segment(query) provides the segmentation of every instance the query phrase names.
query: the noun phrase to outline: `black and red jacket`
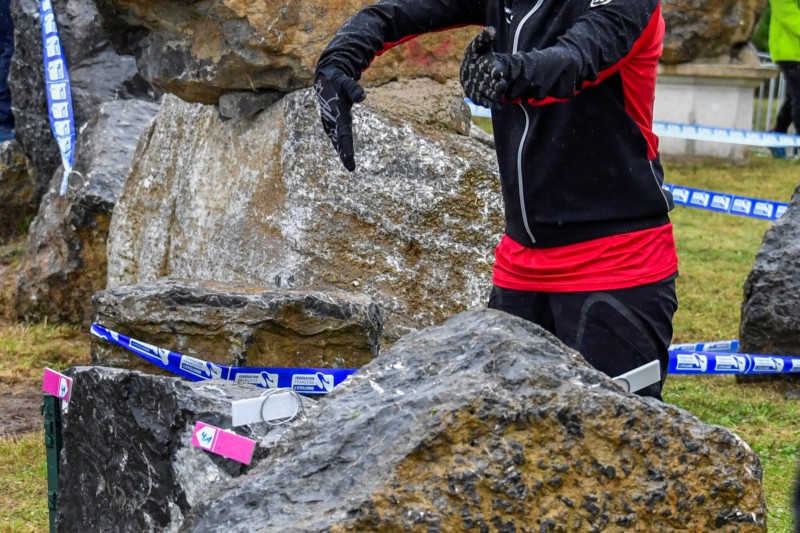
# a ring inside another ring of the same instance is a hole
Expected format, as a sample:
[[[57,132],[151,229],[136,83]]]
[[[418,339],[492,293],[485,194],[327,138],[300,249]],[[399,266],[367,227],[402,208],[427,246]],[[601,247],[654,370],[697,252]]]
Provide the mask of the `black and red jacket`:
[[[663,173],[658,154],[658,140],[651,130],[658,59],[661,55],[664,24],[658,0],[427,0],[383,0],[356,13],[339,30],[321,56],[318,68],[336,66],[356,80],[380,52],[413,36],[432,31],[466,25],[493,26],[498,29],[494,52],[510,53],[511,81],[507,102],[493,112],[493,124],[506,213],[506,234],[526,247],[555,247],[668,224],[668,212],[674,207],[670,194],[662,190]]]

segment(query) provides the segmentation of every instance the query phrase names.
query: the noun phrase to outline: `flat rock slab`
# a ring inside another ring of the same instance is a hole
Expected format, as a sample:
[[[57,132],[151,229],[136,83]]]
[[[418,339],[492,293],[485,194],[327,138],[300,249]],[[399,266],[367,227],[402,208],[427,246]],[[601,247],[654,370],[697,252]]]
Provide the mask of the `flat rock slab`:
[[[124,335],[181,353],[223,365],[268,367],[359,368],[378,355],[383,320],[377,305],[367,296],[336,291],[326,292],[299,291],[162,279],[156,282],[122,287],[99,292],[94,296],[95,322]],[[92,357],[96,364],[121,366],[153,371],[155,367],[123,349],[97,339],[92,340]]]
[[[314,417],[288,431],[269,457],[246,476],[232,480],[190,513],[181,531],[282,531],[305,532],[342,531],[677,531],[766,532],[766,509],[758,457],[738,436],[722,428],[706,425],[684,411],[652,399],[626,395],[573,351],[534,324],[489,309],[460,314],[439,327],[432,327],[406,336],[322,400]]]

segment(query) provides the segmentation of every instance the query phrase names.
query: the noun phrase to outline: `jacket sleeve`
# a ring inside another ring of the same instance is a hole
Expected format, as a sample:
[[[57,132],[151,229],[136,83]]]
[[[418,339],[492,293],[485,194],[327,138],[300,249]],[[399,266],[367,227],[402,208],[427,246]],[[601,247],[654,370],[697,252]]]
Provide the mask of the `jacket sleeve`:
[[[336,66],[357,81],[375,57],[392,47],[424,33],[474,24],[484,24],[486,0],[382,0],[377,3],[360,10],[347,21],[336,33],[322,54],[317,65],[317,71],[325,67]]]
[[[770,6],[772,13],[772,20],[780,22],[784,30],[794,35],[799,41],[800,39],[800,4],[797,3],[797,0],[770,0]],[[797,47],[800,48],[800,41],[798,42]]]
[[[659,57],[663,47],[661,43],[664,27],[658,0],[613,0],[609,2],[585,0],[587,7],[575,24],[550,47],[538,50],[517,52],[511,55],[509,61],[511,83],[506,96],[512,100],[527,99],[532,104],[563,100],[574,96],[587,86],[595,85],[621,69],[627,60],[644,45],[649,45],[653,54],[653,40],[657,39],[655,52]]]

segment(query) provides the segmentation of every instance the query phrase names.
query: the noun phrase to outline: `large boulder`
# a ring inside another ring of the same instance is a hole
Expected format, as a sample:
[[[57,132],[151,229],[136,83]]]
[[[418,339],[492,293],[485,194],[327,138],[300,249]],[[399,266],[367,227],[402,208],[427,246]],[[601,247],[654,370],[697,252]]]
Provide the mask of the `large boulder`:
[[[93,117],[101,103],[118,99],[138,98],[151,99],[155,97],[153,90],[138,74],[134,57],[129,54],[118,54],[110,45],[108,33],[100,23],[94,0],[52,0],[62,45],[69,69],[76,131],[80,132],[83,125]],[[15,49],[9,78],[15,121],[15,136],[32,164],[40,198],[46,191],[54,174],[61,161],[58,148],[50,129],[44,82],[41,27],[37,0],[18,0],[12,3],[12,16],[15,27]]]
[[[767,4],[768,0],[663,0],[662,5],[666,26],[666,33],[664,41],[664,51],[661,61],[666,64],[676,64],[699,60],[716,60],[726,63],[739,56],[742,48],[749,43],[758,23],[760,14]]]
[[[312,85],[314,68],[321,53],[334,33],[353,13],[374,0],[330,0],[290,2],[275,0],[215,0],[208,2],[188,2],[184,0],[97,0],[97,4],[106,24],[116,36],[114,43],[121,50],[135,47],[140,73],[155,86],[191,102],[214,103],[226,92],[275,90],[289,92]],[[385,54],[375,61],[367,75],[368,83],[384,83],[399,77],[436,76],[443,78],[456,78],[464,49],[478,30],[467,28],[450,32],[425,36]]]
[[[215,486],[204,502],[192,508],[181,530],[195,532],[218,531],[542,531],[695,531],[766,532],[766,509],[758,457],[739,437],[725,429],[704,424],[687,412],[651,399],[625,394],[575,353],[536,325],[497,311],[483,310],[458,315],[443,325],[408,335],[322,400],[308,421],[290,428],[269,455],[246,475]]]
[[[333,34],[348,17],[374,0],[325,0],[310,2],[286,2],[275,0],[214,0],[207,2],[188,2],[184,0],[97,0],[98,6],[118,50],[135,50],[140,73],[155,86],[191,102],[214,103],[226,92],[275,90],[288,92],[311,85],[316,61]],[[665,0],[663,7],[667,25],[665,63],[679,63],[704,58],[736,55],[739,48],[750,40],[760,12],[768,0]],[[423,76],[445,78],[456,78],[463,51],[478,28],[467,28],[422,36],[400,46],[376,59],[365,74],[366,83],[379,84],[399,78]]]
[[[174,97],[166,97],[159,115],[141,141],[125,189],[114,212],[109,240],[108,288],[137,284],[165,276],[183,279],[210,280],[306,290],[357,290],[374,297],[385,313],[387,335],[391,338],[462,310],[485,305],[491,283],[492,254],[504,225],[495,154],[485,145],[433,123],[416,126],[361,104],[354,109],[357,171],[347,173],[320,127],[316,98],[310,89],[289,95],[255,117],[241,121],[222,121],[214,107],[186,103]],[[450,83],[449,97],[430,103],[432,109],[457,109],[461,103],[458,83]],[[433,81],[408,86],[424,94],[443,90]],[[380,105],[380,88],[366,99]]]
[[[800,301],[796,298],[800,291],[800,187],[798,187],[785,214],[767,230],[755,259],[754,266],[745,283],[740,326],[740,350],[745,353],[770,354],[800,356]]]
[[[378,355],[382,321],[378,306],[367,296],[339,292],[304,292],[281,289],[265,290],[261,288],[162,279],[156,282],[101,291],[94,295],[95,321],[109,329],[177,352],[223,365],[269,367],[356,368],[364,365]],[[145,368],[152,371],[153,366],[109,343],[93,339],[92,357],[95,364]]]
[[[59,196],[61,172],[55,174],[31,227],[15,293],[16,311],[20,318],[39,320],[44,319],[88,325],[93,315],[91,297],[93,293],[104,288],[106,283],[106,243],[111,214],[120,195],[141,133],[158,111],[158,104],[137,100],[118,100],[101,104],[95,115],[82,132],[77,144],[77,156],[68,194]]]
[[[174,530],[188,512],[206,498],[211,488],[249,471],[244,465],[214,455],[190,445],[195,422],[202,422],[224,429],[231,429],[231,402],[256,397],[262,392],[255,387],[227,382],[191,383],[175,378],[149,376],[138,372],[86,367],[73,371],[73,388],[68,411],[64,416],[63,439],[64,446],[59,464],[58,532],[112,531],[133,533]],[[235,432],[259,442],[252,460],[258,462],[268,455],[270,446],[285,430],[260,423],[236,428]],[[310,413],[314,406],[306,402],[305,410]]]
[[[25,231],[36,213],[37,206],[39,199],[37,186],[27,159],[16,141],[0,142],[0,244]]]

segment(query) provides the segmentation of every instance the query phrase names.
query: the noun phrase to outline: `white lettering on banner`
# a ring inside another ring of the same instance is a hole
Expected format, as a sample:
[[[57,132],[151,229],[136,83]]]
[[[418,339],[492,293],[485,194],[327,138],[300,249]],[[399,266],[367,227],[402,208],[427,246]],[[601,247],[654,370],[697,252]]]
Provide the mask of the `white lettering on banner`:
[[[72,150],[72,141],[71,137],[58,137],[57,142],[59,146],[62,153],[67,153]]]
[[[789,206],[785,205],[781,205],[777,207],[776,212],[776,218],[781,218],[785,213]]]
[[[184,371],[200,377],[206,377],[208,373],[208,370],[205,362],[190,356],[183,355],[180,361],[179,368]]]
[[[67,99],[67,87],[66,83],[60,83],[56,84],[52,84],[50,87],[50,94],[51,100],[57,100],[59,101]]]
[[[46,49],[47,57],[57,57],[61,55],[60,41],[58,36],[52,36],[47,38],[46,43]]]
[[[69,118],[69,105],[64,102],[54,103],[51,107],[51,112],[53,117],[57,119],[65,119]]]
[[[44,18],[44,25],[46,34],[56,33],[57,31],[55,17],[53,13],[47,13]]]
[[[688,201],[689,195],[689,191],[685,189],[675,187],[672,192],[673,197],[676,202],[685,203]]]
[[[746,371],[747,365],[747,360],[745,357],[737,356],[716,356],[715,360],[715,371],[735,371],[742,372]]]
[[[334,387],[334,376],[318,372],[315,374],[296,374],[292,376],[292,388],[300,392],[307,392],[332,391]]]
[[[58,59],[51,62],[48,66],[48,73],[49,81],[58,81],[63,80],[65,76],[64,71],[63,60]]]
[[[263,388],[273,389],[278,387],[279,376],[280,375],[266,372],[262,372],[258,373],[240,373],[236,374],[235,379],[236,382],[246,384],[257,385]]]
[[[700,354],[678,354],[677,359],[677,366],[676,364],[677,370],[706,372],[708,367],[708,358]]]
[[[791,359],[791,367],[790,372],[794,373],[799,372],[800,372],[800,359]]]
[[[784,364],[782,360],[780,359],[768,357],[753,357],[754,364],[753,371],[756,372],[782,372]]]
[[[57,136],[69,136],[71,133],[71,125],[69,120],[61,120],[54,123],[54,129]]]
[[[46,12],[47,11],[52,11],[52,5],[51,0],[43,0],[42,3],[42,11]]]
[[[740,213],[748,214],[751,212],[752,202],[749,200],[740,198],[736,198],[733,203],[732,211]]]
[[[207,371],[213,380],[218,380],[222,379],[222,368],[219,366],[212,363],[208,363],[208,367]]]
[[[692,193],[690,203],[694,205],[698,205],[704,207],[708,206],[710,200],[710,196],[707,192],[696,191]]]
[[[773,206],[769,203],[765,202],[756,202],[753,210],[754,214],[766,217],[772,217],[773,210]]]
[[[714,195],[711,202],[711,207],[714,208],[723,210],[727,211],[730,207],[731,201],[731,197],[724,195]]]

